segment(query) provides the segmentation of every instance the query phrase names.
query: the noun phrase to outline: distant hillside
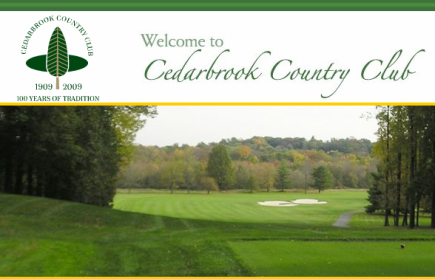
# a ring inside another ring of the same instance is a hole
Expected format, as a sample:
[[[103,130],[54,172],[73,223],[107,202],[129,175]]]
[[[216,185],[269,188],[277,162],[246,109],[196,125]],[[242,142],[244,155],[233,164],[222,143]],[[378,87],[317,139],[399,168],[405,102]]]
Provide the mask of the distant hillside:
[[[229,139],[223,139],[220,143],[230,146],[247,145],[253,147],[262,147],[264,148],[271,147],[277,150],[321,150],[327,152],[332,151],[336,151],[347,154],[352,153],[362,155],[367,155],[371,154],[373,143],[366,139],[356,139],[354,138],[338,139],[333,138],[329,141],[316,140],[314,136],[309,140],[297,137],[293,138],[289,137],[285,138],[275,137],[255,137],[245,140],[233,138]]]
[[[214,190],[218,190],[217,186],[211,181],[206,170],[208,158],[212,148],[220,144],[225,146],[234,166],[234,174],[232,183],[228,189],[245,189],[251,191],[268,191],[278,188],[275,182],[278,169],[283,160],[288,168],[288,178],[289,182],[285,188],[302,189],[310,188],[313,184],[312,172],[314,168],[322,166],[326,168],[333,181],[331,188],[369,188],[372,183],[372,172],[376,172],[377,161],[370,156],[373,144],[369,140],[363,139],[332,139],[328,141],[317,140],[313,137],[309,140],[302,138],[253,137],[245,140],[236,138],[224,139],[217,143],[200,143],[196,146],[182,145],[184,146],[175,145],[163,147],[149,146],[134,146],[132,162],[123,170],[117,185],[118,188],[150,188],[159,189]]]

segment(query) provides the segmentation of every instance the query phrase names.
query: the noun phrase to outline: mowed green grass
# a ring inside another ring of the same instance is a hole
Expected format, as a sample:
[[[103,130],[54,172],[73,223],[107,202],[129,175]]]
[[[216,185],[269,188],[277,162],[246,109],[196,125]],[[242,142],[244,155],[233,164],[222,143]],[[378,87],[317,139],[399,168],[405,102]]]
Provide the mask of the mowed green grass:
[[[435,254],[435,242],[406,242],[406,248],[402,250],[400,246],[402,242],[394,241],[387,242],[383,241],[375,242],[366,241],[362,242],[312,242],[290,241],[260,241],[255,243],[243,242],[237,242],[229,244],[243,259],[256,276],[376,276],[433,276],[435,272],[434,258]]]
[[[210,220],[224,222],[281,224],[299,226],[330,226],[335,222],[340,214],[350,211],[363,210],[367,203],[366,198],[366,191],[331,191],[322,193],[299,193],[289,192],[257,193],[253,194],[247,193],[226,193],[222,194],[216,193],[210,195],[202,194],[190,194],[180,193],[174,194],[150,193],[120,194],[116,195],[114,208],[125,211],[180,218],[203,220]],[[257,202],[266,201],[289,201],[309,198],[328,202],[323,205],[302,205],[294,207],[278,207],[260,206]]]
[[[423,268],[415,262],[435,261],[435,253],[429,252],[435,242],[435,232],[426,228],[416,230],[385,228],[371,217],[361,212],[349,229],[334,228],[332,224],[340,214],[349,211],[362,210],[366,202],[366,193],[362,191],[332,191],[319,194],[283,193],[232,193],[194,194],[144,193],[118,194],[115,199],[115,209],[103,208],[63,201],[21,196],[0,194],[0,276],[213,276],[294,275],[288,271],[300,270],[299,275],[311,276],[315,275],[332,276],[337,274],[379,276],[390,274],[372,263],[384,263],[388,257],[389,270],[406,270],[411,275],[434,275],[435,271]],[[314,198],[327,201],[328,205],[316,205],[280,208],[258,206],[257,201],[274,200],[291,200],[297,198]],[[335,268],[326,268],[321,263],[330,259],[338,259],[331,263]],[[408,245],[405,251],[398,251],[398,244],[404,242]],[[338,265],[351,259],[347,255],[355,255],[353,264]],[[304,263],[308,261],[314,263],[310,270]],[[377,251],[368,255],[363,251]],[[314,249],[304,249],[305,244]],[[419,267],[419,274],[413,267]],[[367,273],[358,273],[363,269]],[[313,267],[315,262],[319,268]]]
[[[224,242],[213,239],[214,233],[221,233],[219,224],[209,223],[190,224],[187,220],[133,213],[63,201],[40,198],[0,194],[0,276],[206,276],[230,276],[251,275],[250,271],[245,269],[229,247]],[[200,229],[191,229],[197,225]]]

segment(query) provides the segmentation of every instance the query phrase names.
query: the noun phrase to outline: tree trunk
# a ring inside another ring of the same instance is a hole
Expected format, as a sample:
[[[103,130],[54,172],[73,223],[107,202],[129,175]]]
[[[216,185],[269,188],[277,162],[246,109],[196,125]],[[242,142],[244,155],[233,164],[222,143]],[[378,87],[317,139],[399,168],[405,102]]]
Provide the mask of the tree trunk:
[[[417,206],[416,221],[416,227],[419,227],[419,223],[420,207],[420,198],[419,196],[417,202]]]
[[[38,169],[37,168],[36,175],[36,184],[35,195],[41,197],[43,196],[43,190],[44,186],[43,172]]]
[[[410,134],[411,151],[410,152],[410,184],[409,184],[411,189],[410,194],[410,199],[409,213],[410,215],[409,226],[412,230],[415,226],[415,188],[414,181],[415,177],[416,161],[416,139],[414,122],[415,114],[414,116],[415,110],[414,112],[415,108],[411,106],[409,109]]]
[[[396,201],[396,208],[395,215],[394,226],[398,227],[399,225],[400,214],[401,206],[401,169],[402,153],[400,152],[398,152],[398,159],[397,178],[397,187],[396,192],[397,190],[396,196],[397,194]]]
[[[435,189],[433,188],[432,194],[432,198],[431,213],[431,228],[435,229]]]
[[[431,182],[432,184],[432,195],[431,212],[431,228],[435,229],[435,181],[432,180]],[[433,141],[432,154],[432,158],[435,158],[435,141]],[[433,166],[432,168],[434,169],[435,168],[434,164],[435,164],[434,162],[432,162]]]
[[[408,226],[408,212],[409,204],[409,200],[407,197],[407,200],[404,214],[402,224],[402,226]]]
[[[34,195],[33,182],[33,167],[31,163],[29,163],[27,167],[27,195]]]
[[[409,226],[412,230],[415,226],[415,210],[416,208],[415,201],[411,201],[415,198],[411,197],[411,199],[409,209]]]
[[[5,179],[4,183],[5,183],[4,187],[4,191],[7,193],[12,193],[13,191],[13,178],[12,180],[13,174],[13,164],[12,155],[9,150],[6,152],[5,165]]]
[[[406,208],[404,214],[402,222],[402,226],[408,226],[408,208]]]
[[[389,226],[389,190],[388,192],[389,186],[388,187],[389,182],[388,177],[386,180],[385,201],[385,209],[384,222],[384,226]]]
[[[390,159],[389,161],[390,155],[389,147],[390,129],[390,108],[391,107],[387,106],[387,125],[386,146],[386,178],[385,183],[386,181],[385,190],[385,211],[384,226],[389,226],[389,180],[390,170],[389,172],[390,164]]]
[[[52,198],[56,198],[57,194],[57,188],[59,187],[58,182],[58,180],[54,178],[52,174],[51,175],[47,172],[44,172],[44,193],[45,197]]]
[[[15,185],[14,192],[16,194],[23,194],[23,166],[21,160],[18,163],[16,169]]]

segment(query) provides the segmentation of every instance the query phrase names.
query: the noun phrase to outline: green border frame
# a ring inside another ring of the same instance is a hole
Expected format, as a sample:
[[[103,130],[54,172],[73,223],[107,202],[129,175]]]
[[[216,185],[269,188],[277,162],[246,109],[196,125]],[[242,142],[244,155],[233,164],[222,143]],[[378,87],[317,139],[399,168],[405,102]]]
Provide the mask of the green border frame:
[[[411,0],[405,1],[377,0],[345,0],[322,1],[320,0],[269,0],[258,1],[236,0],[190,0],[186,1],[166,0],[141,0],[110,1],[92,0],[74,0],[76,1],[48,0],[39,1],[31,0],[0,0],[0,11],[435,11],[435,1],[431,0]]]

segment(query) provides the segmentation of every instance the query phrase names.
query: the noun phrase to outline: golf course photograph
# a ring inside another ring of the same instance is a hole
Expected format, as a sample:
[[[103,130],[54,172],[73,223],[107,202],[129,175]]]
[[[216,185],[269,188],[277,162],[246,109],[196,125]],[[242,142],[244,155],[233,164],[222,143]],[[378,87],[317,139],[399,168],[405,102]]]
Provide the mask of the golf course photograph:
[[[5,106],[0,108],[0,276],[98,277],[224,277],[416,277],[435,276],[435,108],[431,106],[207,106]]]

